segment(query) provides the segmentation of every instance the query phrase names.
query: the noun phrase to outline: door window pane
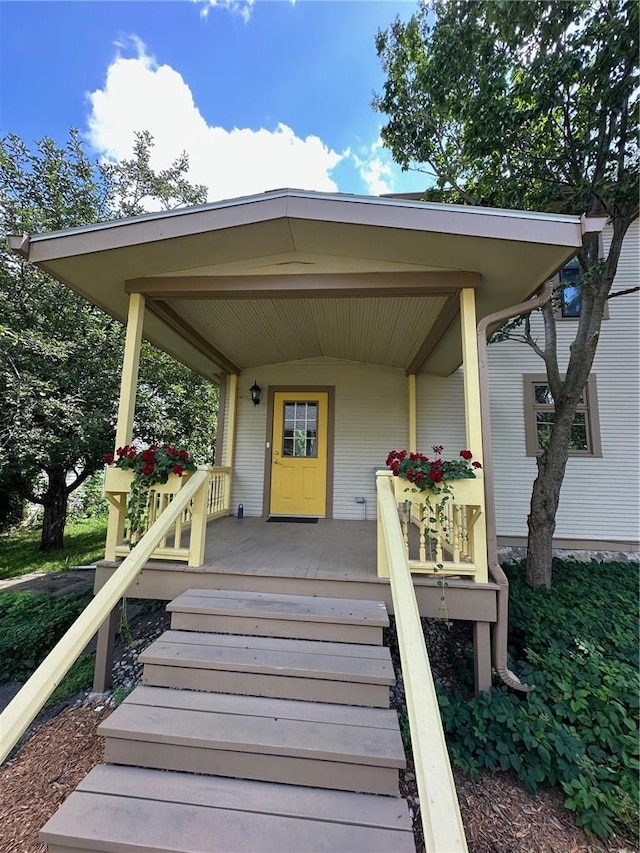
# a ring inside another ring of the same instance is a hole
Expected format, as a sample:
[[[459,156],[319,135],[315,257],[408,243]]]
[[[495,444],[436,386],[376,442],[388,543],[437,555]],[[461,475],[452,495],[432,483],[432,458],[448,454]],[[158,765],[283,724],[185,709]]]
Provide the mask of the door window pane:
[[[284,403],[284,422],[282,455],[286,457],[317,457],[317,414],[318,404],[314,402],[301,402],[291,401]]]

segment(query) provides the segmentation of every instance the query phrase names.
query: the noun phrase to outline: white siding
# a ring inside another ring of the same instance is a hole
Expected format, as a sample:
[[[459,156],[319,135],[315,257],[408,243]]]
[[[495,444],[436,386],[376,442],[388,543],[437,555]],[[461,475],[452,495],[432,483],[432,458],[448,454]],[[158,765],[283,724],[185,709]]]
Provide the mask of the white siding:
[[[638,341],[640,328],[639,295],[635,293],[609,300],[609,318],[603,321],[593,371],[596,375],[603,458],[569,458],[562,490],[555,534],[557,538],[620,541],[637,541],[639,537],[639,485],[640,481],[638,424],[640,415],[639,374],[640,351]],[[544,364],[527,346],[506,341],[489,347],[489,368],[493,445],[496,481],[498,534],[504,536],[527,536],[526,524],[532,484],[536,474],[535,458],[525,456],[523,384],[523,373],[544,373]],[[637,221],[627,235],[613,290],[621,290],[638,286],[639,229]],[[561,367],[567,364],[570,344],[575,334],[575,320],[559,320],[557,324]],[[542,340],[542,327],[538,319],[537,330]],[[605,233],[605,252],[611,235]]]
[[[355,503],[355,497],[365,497],[367,518],[375,519],[375,467],[383,467],[389,450],[405,447],[407,443],[408,382],[402,370],[332,359],[319,358],[253,368],[240,375],[232,498],[232,512],[242,503],[247,516],[261,516],[262,507],[267,419],[267,398],[269,385],[335,386],[335,449],[333,482],[334,498],[334,519],[363,519],[363,506]],[[262,402],[258,407],[252,404],[248,390],[256,379],[262,389]]]

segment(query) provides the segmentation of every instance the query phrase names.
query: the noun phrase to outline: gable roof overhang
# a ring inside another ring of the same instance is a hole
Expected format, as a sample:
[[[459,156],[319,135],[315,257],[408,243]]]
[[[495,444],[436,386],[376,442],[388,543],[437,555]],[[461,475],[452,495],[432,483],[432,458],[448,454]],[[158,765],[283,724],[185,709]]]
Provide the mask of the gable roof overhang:
[[[419,202],[411,200],[278,190],[259,195],[39,235],[10,238],[10,245],[55,278],[118,319],[126,321],[129,292],[145,292],[148,309],[143,333],[149,340],[208,378],[262,364],[321,355],[398,366],[409,372],[427,371],[447,375],[461,363],[460,329],[457,321],[457,295],[461,287],[476,287],[478,318],[527,298],[577,252],[588,233],[600,231],[606,220]]]

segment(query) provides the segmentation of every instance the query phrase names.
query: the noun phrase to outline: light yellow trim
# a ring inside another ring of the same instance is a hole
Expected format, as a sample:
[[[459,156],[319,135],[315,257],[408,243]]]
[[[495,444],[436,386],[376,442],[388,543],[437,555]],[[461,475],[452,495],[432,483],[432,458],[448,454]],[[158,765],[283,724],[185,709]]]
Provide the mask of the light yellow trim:
[[[377,497],[381,531],[388,566],[407,706],[416,779],[419,796],[426,853],[454,853],[467,850],[467,846],[432,675],[411,575],[404,548],[403,536],[398,517],[396,501],[389,472],[377,472]]]
[[[464,396],[466,439],[467,447],[473,454],[475,460],[482,461],[482,442],[479,373],[476,330],[475,292],[469,288],[464,288],[460,294],[460,309],[463,352]]]
[[[129,298],[129,306],[121,380],[118,416],[116,431],[116,448],[131,443],[135,408],[140,353],[145,307],[145,297],[140,294],[131,294]]]
[[[411,373],[408,377],[408,404],[409,408],[408,412],[409,440],[408,448],[410,452],[417,453],[417,414],[416,391],[416,375]]]
[[[238,378],[237,374],[229,374],[227,378],[226,406],[228,415],[227,420],[227,431],[225,445],[225,467],[232,468],[233,464],[236,423],[237,401],[237,392]]]
[[[169,532],[199,490],[203,490],[209,476],[208,470],[198,470],[194,474],[93,599],[44,660],[0,716],[0,763],[5,759],[28,725],[32,721],[118,602],[125,594],[159,543]]]
[[[131,442],[135,409],[139,361],[145,309],[145,297],[140,294],[130,294],[123,360],[115,444],[116,449]],[[125,506],[117,507],[112,500],[109,510],[105,547],[105,559],[112,561],[116,559],[116,550],[123,540],[126,511]]]

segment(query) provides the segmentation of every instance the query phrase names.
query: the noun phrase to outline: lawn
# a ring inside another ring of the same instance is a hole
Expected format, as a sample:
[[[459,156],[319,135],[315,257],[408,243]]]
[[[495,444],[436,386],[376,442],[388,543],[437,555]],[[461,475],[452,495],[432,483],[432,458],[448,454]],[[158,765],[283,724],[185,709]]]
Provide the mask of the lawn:
[[[44,552],[38,551],[40,535],[39,529],[18,530],[14,529],[0,537],[0,580],[23,575],[36,571],[48,572],[69,570],[78,565],[88,565],[103,557],[107,522],[106,515],[68,522],[65,532],[65,549],[60,551]]]

